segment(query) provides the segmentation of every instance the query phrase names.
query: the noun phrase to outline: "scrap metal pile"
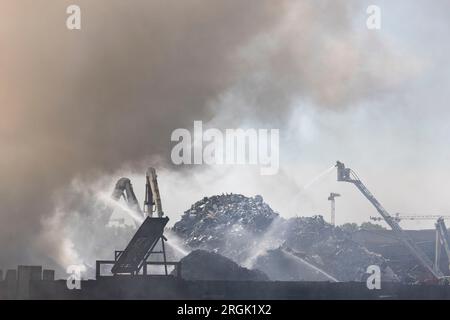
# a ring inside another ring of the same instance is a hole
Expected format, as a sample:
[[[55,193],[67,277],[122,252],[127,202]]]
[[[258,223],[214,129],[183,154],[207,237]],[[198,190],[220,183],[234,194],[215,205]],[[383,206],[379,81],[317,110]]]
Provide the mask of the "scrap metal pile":
[[[194,250],[180,261],[182,266],[181,273],[183,279],[190,280],[215,280],[238,281],[269,281],[269,277],[259,270],[250,270],[240,266],[233,261],[221,255],[211,252],[203,250]]]
[[[367,266],[374,265],[380,266],[381,270],[384,274],[383,279],[396,280],[396,277],[388,265],[388,261],[380,255],[370,251],[361,245],[355,242],[351,239],[351,235],[341,229],[325,222],[322,216],[316,216],[312,217],[293,218],[288,220],[286,224],[285,239],[284,246],[291,249],[291,252],[304,255],[315,265],[342,281],[361,281],[367,276],[366,272]]]
[[[191,209],[186,211],[180,220],[174,225],[173,230],[177,235],[183,239],[186,246],[193,249],[203,249],[223,255],[241,264],[258,244],[258,238],[263,237],[265,233],[278,216],[263,200],[261,196],[251,198],[236,194],[231,194],[208,197],[206,197],[192,205]]]
[[[370,265],[379,265],[384,273],[394,281],[397,277],[388,266],[388,261],[381,256],[369,251],[361,245],[351,240],[351,236],[341,229],[325,222],[321,216],[285,219],[281,217],[266,204],[261,196],[249,197],[236,194],[227,194],[204,198],[193,205],[173,227],[173,231],[184,241],[184,245],[192,249],[202,249],[223,255],[241,265],[261,270],[268,275],[271,280],[342,281],[360,281],[364,279],[366,268]]]

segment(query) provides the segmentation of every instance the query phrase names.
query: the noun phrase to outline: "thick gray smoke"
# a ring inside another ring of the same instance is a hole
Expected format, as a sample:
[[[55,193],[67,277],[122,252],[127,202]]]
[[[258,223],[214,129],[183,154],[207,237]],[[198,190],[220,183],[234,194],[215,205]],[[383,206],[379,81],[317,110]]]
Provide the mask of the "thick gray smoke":
[[[91,186],[106,177],[116,177],[118,172],[142,173],[148,162],[165,169],[161,175],[167,182],[163,193],[181,197],[176,202],[183,204],[196,201],[191,196],[218,189],[212,183],[213,177],[226,177],[226,188],[241,178],[241,171],[208,173],[200,177],[170,171],[170,135],[173,129],[192,126],[192,120],[202,120],[218,127],[234,127],[260,124],[283,128],[294,134],[298,124],[291,122],[299,99],[320,110],[339,110],[396,88],[404,79],[419,72],[420,66],[412,57],[397,54],[374,34],[361,27],[354,29],[355,17],[365,17],[365,8],[357,1],[189,0],[77,1],[82,10],[82,31],[68,31],[65,27],[65,8],[74,1],[47,1],[43,3],[30,0],[0,4],[1,55],[0,72],[0,143],[3,151],[0,160],[0,266],[11,266],[18,263],[66,263],[63,253],[72,245],[65,241],[70,223],[77,223],[71,214],[78,211],[80,221],[91,208],[83,210],[84,201],[73,200],[87,195],[68,195],[67,190],[79,190],[84,188],[70,188],[71,181],[83,181],[82,185]],[[273,181],[254,181],[254,185],[265,186],[281,202],[298,192],[297,182],[291,181],[286,169]],[[191,189],[187,195],[181,190],[170,190],[170,181]],[[202,189],[195,189],[195,179],[210,183]],[[286,189],[273,190],[274,182]],[[286,135],[285,142],[292,143]]]
[[[269,29],[282,17],[283,5],[269,1],[225,1],[211,2],[194,0],[182,1],[137,1],[129,2],[109,1],[77,1],[82,10],[82,31],[70,32],[65,28],[66,8],[73,1],[47,1],[45,5],[36,1],[4,2],[0,5],[2,38],[1,83],[0,103],[2,111],[0,140],[2,146],[1,169],[1,183],[0,265],[28,262],[33,258],[35,263],[42,261],[42,257],[56,255],[47,244],[38,251],[36,240],[42,232],[42,218],[53,213],[57,190],[66,186],[77,174],[86,177],[119,168],[125,163],[140,162],[144,157],[159,156],[167,161],[170,133],[175,128],[189,125],[193,119],[208,118],[206,103],[232,84],[240,69],[232,61],[236,50],[256,35]],[[53,249],[58,250],[59,242],[52,242]]]

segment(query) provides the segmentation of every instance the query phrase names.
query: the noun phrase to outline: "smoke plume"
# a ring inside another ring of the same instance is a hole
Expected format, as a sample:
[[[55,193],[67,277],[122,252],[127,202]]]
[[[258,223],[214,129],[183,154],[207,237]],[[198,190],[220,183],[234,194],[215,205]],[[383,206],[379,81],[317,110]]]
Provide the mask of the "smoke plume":
[[[298,126],[292,123],[292,115],[299,99],[321,110],[339,110],[356,105],[375,94],[388,93],[421,68],[414,59],[394,54],[389,45],[363,28],[355,29],[354,16],[365,16],[365,8],[354,1],[227,0],[223,1],[190,0],[76,1],[82,11],[82,30],[70,31],[65,28],[66,7],[74,1],[27,1],[0,3],[0,109],[0,142],[2,153],[0,160],[0,267],[9,267],[19,263],[54,263],[62,265],[69,263],[65,253],[74,255],[72,239],[80,239],[80,231],[73,237],[69,227],[80,222],[76,230],[81,230],[85,216],[95,214],[91,202],[80,201],[98,190],[93,188],[102,180],[100,189],[110,187],[118,173],[141,173],[149,162],[163,170],[161,177],[177,184],[170,174],[185,181],[182,186],[193,188],[189,196],[207,191],[211,185],[202,189],[195,185],[195,173],[174,173],[170,163],[170,134],[176,128],[191,127],[193,120],[201,120],[218,127],[235,127],[259,124],[286,128],[290,132]],[[286,171],[274,180],[289,188],[289,176]],[[294,182],[288,196],[295,194],[298,186]],[[94,234],[83,234],[83,238],[95,241]],[[179,201],[183,204],[197,200],[186,197]],[[165,195],[173,191],[167,186],[162,188]],[[273,190],[273,184],[266,181],[262,184]],[[183,196],[183,191],[175,190],[172,195]],[[229,175],[239,180],[240,175],[235,172]],[[208,171],[207,181],[216,174]],[[81,184],[74,187],[74,180]]]

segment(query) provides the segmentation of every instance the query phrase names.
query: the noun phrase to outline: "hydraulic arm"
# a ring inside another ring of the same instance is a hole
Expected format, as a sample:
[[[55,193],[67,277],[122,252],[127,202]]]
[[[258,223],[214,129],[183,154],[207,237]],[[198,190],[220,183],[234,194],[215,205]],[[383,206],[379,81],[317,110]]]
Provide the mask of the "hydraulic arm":
[[[446,254],[447,256],[447,260],[449,264],[449,268],[448,268],[450,271],[450,242],[447,229],[443,219],[442,217],[437,220],[437,221],[435,225],[436,227],[436,238],[435,261],[435,270],[439,270],[440,261],[441,247],[443,246]]]
[[[136,212],[140,213],[142,216],[143,214],[136,196],[133,189],[130,179],[126,178],[120,178],[117,182],[114,190],[112,194],[112,198],[116,200],[118,200],[122,197],[125,199],[129,207]]]
[[[153,212],[157,212],[156,213],[158,217],[162,217],[164,214],[162,208],[161,199],[158,184],[156,172],[155,168],[149,167],[146,173],[146,189],[144,207],[144,211],[146,212],[151,216],[153,216]]]
[[[391,228],[397,236],[426,270],[428,270],[435,278],[440,279],[445,275],[440,271],[433,267],[433,263],[429,258],[401,228],[395,218],[392,217],[383,207],[369,190],[365,186],[354,172],[350,168],[346,168],[344,164],[338,161],[336,165],[337,169],[337,180],[347,182],[354,184],[376,209],[385,221]]]

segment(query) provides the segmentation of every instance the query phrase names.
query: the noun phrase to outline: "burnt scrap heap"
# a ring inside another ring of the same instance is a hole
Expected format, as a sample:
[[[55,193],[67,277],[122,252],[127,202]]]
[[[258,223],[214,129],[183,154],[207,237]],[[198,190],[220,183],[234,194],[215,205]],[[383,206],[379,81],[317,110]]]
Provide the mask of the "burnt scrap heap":
[[[173,231],[184,240],[184,244],[190,248],[203,249],[219,253],[234,260],[239,263],[243,261],[254,249],[258,244],[258,238],[263,236],[274,220],[279,218],[279,215],[272,210],[263,200],[261,196],[257,196],[253,198],[246,197],[238,194],[231,194],[227,195],[218,195],[210,197],[206,197],[192,205],[191,209],[187,210],[179,221],[173,226]]]
[[[284,247],[289,248],[292,254],[303,256],[306,260],[335,277],[341,281],[361,281],[367,276],[366,272],[367,266],[374,265],[380,266],[383,273],[383,279],[392,281],[397,279],[390,267],[387,260],[380,255],[368,250],[363,246],[352,240],[351,235],[339,228],[325,222],[322,216],[291,218],[285,223],[284,243]]]
[[[350,281],[363,281],[368,266],[374,264],[379,265],[386,276],[391,280],[397,280],[396,276],[388,266],[388,261],[381,256],[369,251],[361,245],[353,241],[348,233],[325,222],[322,217],[283,219],[266,204],[261,196],[249,197],[235,194],[204,197],[186,211],[179,222],[174,225],[173,231],[184,240],[185,245],[193,249],[202,249],[219,253],[246,267],[256,268],[266,273],[271,280]]]
[[[236,281],[268,281],[269,277],[259,270],[250,270],[240,266],[230,259],[215,253],[203,250],[195,250],[180,260],[182,266],[181,278],[188,280],[213,280]]]

